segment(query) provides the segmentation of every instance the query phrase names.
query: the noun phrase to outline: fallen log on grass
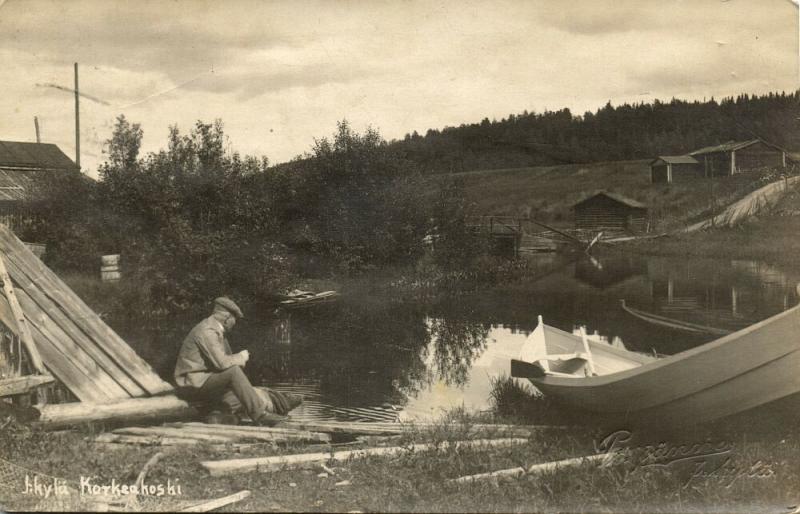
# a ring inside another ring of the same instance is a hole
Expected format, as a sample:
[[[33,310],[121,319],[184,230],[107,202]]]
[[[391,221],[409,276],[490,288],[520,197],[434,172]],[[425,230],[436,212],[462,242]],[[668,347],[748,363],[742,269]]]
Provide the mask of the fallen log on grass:
[[[447,448],[453,447],[457,448],[485,446],[489,447],[504,446],[527,443],[527,439],[517,438],[472,440],[449,442],[439,444],[429,443],[412,445],[404,447],[373,448],[335,452],[300,454],[215,461],[204,461],[200,463],[213,476],[226,475],[254,471],[271,472],[283,469],[294,469],[310,467],[333,460],[342,461],[354,458],[373,456],[390,456],[398,454],[431,450],[438,447]]]
[[[183,400],[172,395],[121,400],[112,403],[102,404],[83,402],[77,402],[61,404],[50,404],[36,407],[40,413],[39,424],[49,427],[53,427],[100,421],[129,422],[127,423],[156,422],[196,419],[199,415],[196,409]]]
[[[507,477],[516,478],[525,475],[537,475],[555,471],[563,468],[580,466],[586,463],[595,462],[599,460],[605,460],[610,459],[610,454],[598,454],[596,455],[586,456],[543,463],[533,465],[527,469],[520,467],[510,468],[484,473],[464,476],[447,480],[451,483],[461,483],[470,482],[494,478]]]

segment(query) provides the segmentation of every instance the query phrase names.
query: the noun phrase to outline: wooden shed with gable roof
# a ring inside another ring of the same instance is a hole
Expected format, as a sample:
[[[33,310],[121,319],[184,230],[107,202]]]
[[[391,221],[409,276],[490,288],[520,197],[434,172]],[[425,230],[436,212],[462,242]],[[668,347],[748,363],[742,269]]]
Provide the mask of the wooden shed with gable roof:
[[[650,163],[651,171],[651,183],[671,183],[688,179],[700,178],[704,176],[703,170],[698,161],[693,157],[689,155],[681,155],[679,156],[660,156]]]
[[[735,174],[765,168],[785,167],[787,163],[787,154],[786,150],[760,139],[754,139],[747,141],[730,141],[720,145],[705,147],[694,151],[689,154],[697,160],[704,176],[709,177],[729,176]]]
[[[37,203],[42,200],[35,190],[36,181],[50,174],[79,172],[77,165],[54,144],[5,141],[0,141],[0,222],[16,231],[24,224],[37,216]]]
[[[586,197],[572,206],[574,211],[576,228],[597,231],[616,231],[643,232],[646,228],[648,211],[647,206],[637,201],[615,193],[602,191]]]

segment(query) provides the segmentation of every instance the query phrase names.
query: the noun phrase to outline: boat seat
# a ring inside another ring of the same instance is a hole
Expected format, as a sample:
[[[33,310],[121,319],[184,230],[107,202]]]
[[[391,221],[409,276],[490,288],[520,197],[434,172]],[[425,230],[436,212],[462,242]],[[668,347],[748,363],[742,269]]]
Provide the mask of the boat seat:
[[[538,362],[544,361],[548,364],[546,373],[551,375],[572,376],[588,376],[588,359],[585,353],[575,353],[573,354],[553,354],[547,355],[542,358]]]

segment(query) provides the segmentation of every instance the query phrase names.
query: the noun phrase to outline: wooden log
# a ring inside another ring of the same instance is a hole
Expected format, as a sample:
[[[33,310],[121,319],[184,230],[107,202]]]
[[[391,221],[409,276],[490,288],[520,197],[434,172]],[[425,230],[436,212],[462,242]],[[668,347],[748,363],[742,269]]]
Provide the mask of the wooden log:
[[[204,441],[221,443],[234,442],[239,439],[235,436],[230,436],[215,434],[207,434],[181,429],[165,427],[126,427],[113,430],[112,433],[126,435],[152,436],[173,437],[189,438]]]
[[[27,375],[29,376],[15,377],[4,379],[0,379],[0,397],[13,395],[27,393],[39,386],[54,381],[53,377],[49,375]]]
[[[332,438],[329,434],[295,430],[291,429],[283,429],[268,427],[244,426],[206,424],[194,422],[188,423],[170,423],[166,425],[171,428],[185,430],[191,432],[236,436],[242,439],[253,439],[267,441],[291,441],[329,442]]]
[[[307,467],[313,467],[331,460],[342,461],[354,458],[373,456],[390,456],[406,452],[417,452],[435,449],[437,445],[430,443],[412,445],[405,447],[374,448],[324,453],[313,453],[215,461],[204,461],[200,463],[213,476],[217,476],[254,471],[271,472],[283,469],[295,469]],[[492,447],[526,443],[527,439],[512,438],[508,439],[486,440],[472,440],[444,443],[440,446],[445,448],[452,447],[458,448],[488,446]]]
[[[247,498],[251,495],[251,492],[247,490],[243,490],[234,494],[205,502],[201,504],[186,508],[178,512],[208,512],[240,501]]]
[[[598,454],[596,455],[586,456],[543,463],[533,465],[527,469],[520,467],[510,468],[484,473],[464,476],[448,480],[451,483],[463,483],[495,478],[502,477],[510,477],[515,478],[524,475],[537,475],[556,471],[556,470],[569,467],[574,467],[593,462],[602,461],[608,462],[609,454]]]
[[[6,261],[16,265],[22,273],[57,305],[85,332],[113,359],[125,368],[138,383],[150,394],[155,394],[171,391],[173,387],[159,378],[148,364],[143,360],[80,299],[64,282],[40,261],[5,227],[0,227],[0,249],[5,251]],[[12,271],[12,280],[16,278]]]
[[[514,467],[516,468],[511,468],[477,474],[464,476],[453,479],[449,479],[448,482],[453,483],[462,483],[482,480],[503,477],[510,477],[515,478],[523,475],[526,473],[526,469],[522,467]]]
[[[576,467],[588,463],[594,463],[600,461],[604,463],[612,462],[612,454],[606,453],[592,455],[579,457],[544,463],[537,464],[533,465],[527,469],[526,474],[531,475],[537,475],[552,472],[562,468],[571,467]]]
[[[95,437],[93,441],[98,444],[111,445],[130,445],[155,446],[191,446],[200,444],[201,440],[195,439],[178,438],[172,437],[150,436],[127,435],[107,432]]]
[[[167,420],[192,419],[198,417],[198,412],[185,401],[173,395],[155,397],[131,399],[105,404],[96,404],[83,402],[38,406],[41,415],[39,423],[49,427],[61,426],[93,421],[159,422]]]

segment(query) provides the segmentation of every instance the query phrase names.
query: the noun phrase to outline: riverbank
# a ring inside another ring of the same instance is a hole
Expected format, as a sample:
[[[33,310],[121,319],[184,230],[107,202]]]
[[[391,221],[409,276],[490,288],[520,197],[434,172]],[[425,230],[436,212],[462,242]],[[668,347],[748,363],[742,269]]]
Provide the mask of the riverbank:
[[[734,227],[719,227],[692,233],[676,234],[658,238],[629,242],[619,248],[652,255],[695,257],[722,257],[737,259],[752,259],[763,260],[775,263],[795,264],[800,247],[800,192],[794,187],[774,206],[766,212]]]
[[[470,421],[462,417],[429,430],[414,431],[381,445],[402,446],[419,443],[436,443],[434,450],[400,453],[393,456],[356,458],[309,469],[246,473],[215,477],[202,468],[200,461],[328,451],[317,447],[256,445],[245,448],[205,444],[189,447],[125,447],[114,449],[89,441],[102,428],[86,426],[73,431],[53,433],[13,425],[5,427],[0,450],[0,458],[33,471],[77,483],[84,476],[94,483],[133,483],[147,461],[157,452],[165,454],[147,474],[147,483],[181,485],[180,497],[163,497],[162,506],[173,500],[216,498],[248,489],[252,495],[224,511],[367,512],[378,511],[405,512],[601,512],[784,511],[800,502],[796,488],[800,475],[800,442],[795,434],[769,441],[742,435],[731,438],[718,432],[695,432],[680,439],[647,440],[623,434],[594,434],[582,429],[538,430],[526,441],[503,447],[455,447],[447,442],[463,440]],[[456,477],[589,455],[603,449],[603,442],[630,450],[614,466],[601,467],[589,463],[544,474],[457,484],[448,481]],[[692,459],[678,461],[667,450],[698,443],[727,448],[722,456],[714,457],[696,453]],[[5,498],[19,497],[25,489],[24,473],[0,484],[18,493]]]

